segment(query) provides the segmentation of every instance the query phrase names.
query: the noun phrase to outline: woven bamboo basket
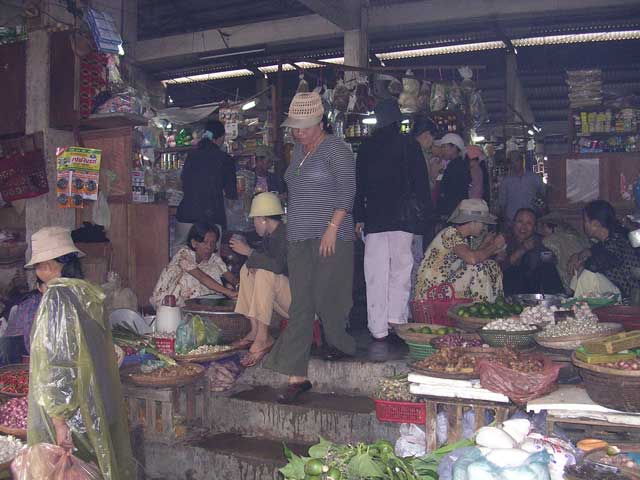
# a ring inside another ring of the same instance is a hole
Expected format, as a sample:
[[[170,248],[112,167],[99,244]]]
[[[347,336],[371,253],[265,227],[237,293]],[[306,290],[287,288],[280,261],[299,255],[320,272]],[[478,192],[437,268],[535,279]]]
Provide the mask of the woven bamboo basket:
[[[185,306],[182,310],[184,314],[190,313],[194,315],[199,315],[203,318],[215,324],[220,330],[223,343],[231,343],[242,338],[248,334],[251,328],[250,321],[243,315],[234,312],[235,308],[235,302],[231,301],[217,302],[210,303],[197,299],[193,299],[186,302]]]
[[[564,336],[560,337],[544,337],[542,332],[536,334],[534,338],[538,344],[544,347],[559,350],[574,350],[586,342],[592,340],[606,337],[612,334],[617,333],[623,330],[623,326],[617,323],[601,322],[600,325],[604,325],[609,327],[606,331],[597,333]]]
[[[126,374],[125,378],[132,383],[140,386],[144,386],[160,388],[184,386],[194,382],[202,376],[206,370],[203,366],[191,363],[187,365],[196,369],[196,373],[189,375],[181,375],[173,377],[157,378],[142,373],[138,370]]]
[[[578,368],[586,389],[588,395],[595,402],[605,407],[620,411],[631,412],[640,412],[640,371],[626,370],[621,370],[589,364],[576,359],[575,352],[572,356],[572,362]]]

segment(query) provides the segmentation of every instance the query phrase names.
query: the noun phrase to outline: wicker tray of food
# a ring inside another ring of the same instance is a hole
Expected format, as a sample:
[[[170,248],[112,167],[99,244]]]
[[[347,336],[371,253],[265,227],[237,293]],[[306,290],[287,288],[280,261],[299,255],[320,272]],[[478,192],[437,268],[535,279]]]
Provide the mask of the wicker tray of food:
[[[153,371],[149,373],[143,373],[138,367],[133,371],[131,371],[125,375],[125,379],[130,382],[140,386],[159,387],[174,387],[186,385],[194,382],[204,374],[206,369],[202,366],[195,363],[181,363],[176,366],[167,366]]]
[[[174,357],[176,361],[191,362],[197,363],[200,362],[206,362],[223,359],[233,355],[238,351],[238,348],[231,346],[215,346],[217,351],[212,351],[201,353],[191,353],[182,355],[176,354]]]
[[[437,325],[432,325],[420,323],[408,323],[406,324],[398,325],[394,326],[394,330],[398,336],[407,342],[410,342],[418,344],[430,344],[433,339],[452,333],[458,333],[464,338],[470,340],[480,338],[475,334],[464,333],[455,328]],[[421,333],[421,331],[426,331],[426,328],[433,332],[441,332],[439,333]]]
[[[521,349],[526,349],[535,344],[535,336],[539,330],[538,327],[530,330],[513,331],[501,330],[490,330],[482,329],[477,332],[483,340],[483,341],[493,347],[505,347]]]
[[[476,370],[466,371],[451,371],[451,372],[435,370],[424,368],[419,365],[420,362],[415,362],[408,365],[412,371],[419,373],[427,375],[431,377],[447,379],[462,380],[470,380],[479,378],[479,374],[474,371]]]
[[[0,368],[0,395],[15,397],[22,397],[28,395],[29,371],[29,364],[10,364]]]
[[[628,478],[636,480],[640,478],[640,466],[625,454],[630,453],[640,453],[640,445],[635,443],[623,444],[616,443],[615,446],[622,452],[612,455],[608,448],[609,447],[601,448],[588,452],[584,459],[586,461],[616,469]]]
[[[623,326],[617,323],[601,322],[600,325],[607,326],[607,330],[601,332],[577,335],[572,335],[556,337],[543,337],[544,331],[539,333],[534,336],[536,342],[543,347],[560,350],[574,350],[586,342],[592,340],[606,337],[623,330]]]
[[[3,433],[7,435],[12,435],[19,438],[26,439],[27,433],[26,427],[27,413],[27,408],[28,402],[26,397],[6,397],[0,401],[0,433]],[[5,405],[9,403],[12,405]]]

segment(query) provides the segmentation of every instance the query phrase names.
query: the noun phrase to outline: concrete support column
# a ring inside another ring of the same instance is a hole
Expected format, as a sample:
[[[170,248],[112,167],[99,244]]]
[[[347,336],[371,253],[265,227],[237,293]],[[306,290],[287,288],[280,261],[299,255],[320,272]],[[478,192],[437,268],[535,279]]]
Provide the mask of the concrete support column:
[[[43,131],[44,137],[44,150],[49,188],[49,193],[32,199],[25,200],[18,207],[24,206],[27,238],[42,227],[55,225],[69,228],[73,228],[75,224],[75,213],[73,209],[62,209],[57,206],[55,191],[56,177],[55,154],[57,146],[68,146],[74,143],[73,136],[71,132],[57,130],[49,128],[49,107],[50,103],[49,80],[50,57],[49,48],[49,34],[45,29],[30,32],[27,45],[26,88],[26,134],[32,134]],[[27,258],[30,258],[30,248],[27,252]]]
[[[348,30],[344,32],[344,64],[359,67],[367,67],[369,62],[368,27],[368,17],[369,9],[363,6],[360,11],[360,29]],[[360,78],[365,75],[361,72],[345,71],[345,80],[347,81]]]

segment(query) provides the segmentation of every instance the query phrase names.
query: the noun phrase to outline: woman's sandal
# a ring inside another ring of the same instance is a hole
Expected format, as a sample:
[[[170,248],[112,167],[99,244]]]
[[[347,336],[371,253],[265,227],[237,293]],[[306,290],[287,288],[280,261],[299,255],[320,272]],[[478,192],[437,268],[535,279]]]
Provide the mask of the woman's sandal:
[[[286,388],[277,398],[277,402],[283,404],[289,404],[296,403],[300,395],[312,389],[312,383],[308,380],[303,381],[305,382],[287,384],[289,385]]]
[[[247,368],[252,367],[256,365],[272,350],[273,344],[263,349],[256,352],[249,352],[242,358],[240,362],[241,366]]]

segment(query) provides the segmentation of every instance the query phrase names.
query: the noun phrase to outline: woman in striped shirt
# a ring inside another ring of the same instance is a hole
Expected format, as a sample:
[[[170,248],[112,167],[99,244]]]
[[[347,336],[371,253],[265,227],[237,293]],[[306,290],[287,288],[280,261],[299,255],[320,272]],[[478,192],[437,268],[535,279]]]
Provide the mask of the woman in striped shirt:
[[[288,387],[278,400],[284,403],[293,402],[302,393],[312,388],[311,382],[306,378],[312,340],[314,319],[317,314],[322,320],[326,339],[331,348],[325,359],[331,360],[355,354],[355,340],[344,331],[352,303],[353,257],[354,226],[352,212],[355,193],[355,159],[348,146],[340,139],[324,132],[321,123],[324,110],[319,94],[313,93],[297,93],[290,105],[288,117],[283,126],[291,127],[297,143],[294,149],[292,161],[285,175],[289,194],[287,218],[288,266],[292,298],[289,325],[278,339],[264,366],[289,376]]]

